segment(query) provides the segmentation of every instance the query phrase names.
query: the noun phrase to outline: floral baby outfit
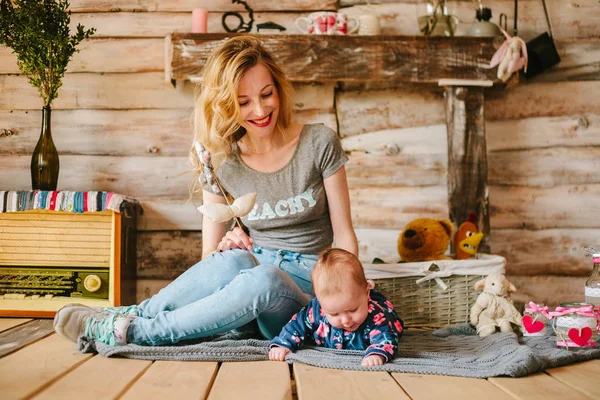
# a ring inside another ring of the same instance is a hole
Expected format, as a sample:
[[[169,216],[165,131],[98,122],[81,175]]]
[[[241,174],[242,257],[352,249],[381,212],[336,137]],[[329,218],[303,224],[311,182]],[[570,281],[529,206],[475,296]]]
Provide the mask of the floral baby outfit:
[[[318,346],[330,348],[356,350],[366,350],[363,358],[373,354],[381,355],[387,363],[397,354],[398,341],[402,333],[404,324],[396,313],[392,304],[379,291],[371,290],[368,302],[368,314],[366,320],[354,331],[346,331],[330,325],[316,297],[296,314],[292,318],[284,327],[279,335],[272,340],[271,347],[276,346],[284,347],[294,351],[302,346],[305,340],[309,340]]]

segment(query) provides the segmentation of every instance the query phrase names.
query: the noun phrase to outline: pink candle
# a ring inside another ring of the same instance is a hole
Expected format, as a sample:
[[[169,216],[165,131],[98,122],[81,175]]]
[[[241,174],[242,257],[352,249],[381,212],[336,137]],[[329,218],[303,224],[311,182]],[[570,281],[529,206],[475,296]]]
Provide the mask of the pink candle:
[[[207,28],[208,10],[204,9],[193,9],[192,14],[192,33],[207,33]]]

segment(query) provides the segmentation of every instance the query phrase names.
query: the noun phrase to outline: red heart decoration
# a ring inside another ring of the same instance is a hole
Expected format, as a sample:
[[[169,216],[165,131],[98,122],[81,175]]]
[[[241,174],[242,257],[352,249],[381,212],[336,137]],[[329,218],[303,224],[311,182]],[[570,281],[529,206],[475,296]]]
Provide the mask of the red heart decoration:
[[[320,16],[316,18],[315,21],[318,26],[321,33],[326,33],[328,27],[327,24],[327,19],[323,17]]]
[[[577,328],[572,328],[568,331],[568,335],[571,340],[577,345],[582,347],[587,344],[589,340],[592,336],[592,331],[590,327],[585,327],[580,332]]]
[[[336,24],[336,17],[332,15],[331,15],[326,18],[327,23],[327,27],[330,28],[334,27]]]
[[[544,328],[545,324],[541,321],[537,321],[533,322],[533,320],[530,315],[529,317],[528,315],[523,317],[522,321],[525,329],[528,333],[535,333],[539,332]]]

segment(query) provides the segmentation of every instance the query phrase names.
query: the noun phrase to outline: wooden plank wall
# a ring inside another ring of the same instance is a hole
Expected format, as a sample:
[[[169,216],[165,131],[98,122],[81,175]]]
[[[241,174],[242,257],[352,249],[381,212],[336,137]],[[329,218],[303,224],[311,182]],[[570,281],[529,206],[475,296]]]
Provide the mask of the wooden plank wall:
[[[190,119],[193,105],[193,85],[189,83],[175,88],[164,82],[164,36],[174,31],[189,32],[193,7],[209,8],[209,31],[222,33],[221,18],[225,11],[243,11],[243,7],[228,0],[117,0],[113,1],[71,0],[72,22],[99,29],[96,35],[84,43],[71,62],[53,112],[53,136],[61,157],[60,190],[112,190],[141,199],[146,213],[139,223],[138,253],[138,298],[149,296],[200,258],[201,236],[197,199],[188,202],[187,149],[191,139]],[[508,272],[520,289],[519,300],[535,299],[552,303],[567,299],[582,299],[582,287],[591,265],[580,248],[586,244],[600,245],[600,97],[600,9],[596,0],[563,1],[547,0],[562,63],[533,80],[501,92],[487,91],[486,120],[493,252],[508,257]],[[396,261],[395,241],[404,224],[414,218],[447,216],[445,109],[442,90],[419,86],[390,86],[383,83],[366,86],[296,85],[298,95],[295,106],[299,120],[323,122],[338,131],[351,158],[348,167],[354,222],[359,236],[362,260],[369,261],[375,256]],[[0,50],[0,189],[30,189],[29,158],[39,134],[42,104],[36,92],[18,72],[14,57],[6,47]],[[379,14],[384,34],[417,35],[416,0],[377,0],[366,6],[362,0],[253,0],[256,22],[275,21],[295,34],[294,19],[311,11],[342,9],[351,16],[372,12]],[[519,34],[527,40],[547,30],[539,0],[519,1]],[[493,9],[495,22],[502,11],[512,27],[513,0],[490,0],[485,4]],[[474,15],[472,2],[456,2],[463,31]]]

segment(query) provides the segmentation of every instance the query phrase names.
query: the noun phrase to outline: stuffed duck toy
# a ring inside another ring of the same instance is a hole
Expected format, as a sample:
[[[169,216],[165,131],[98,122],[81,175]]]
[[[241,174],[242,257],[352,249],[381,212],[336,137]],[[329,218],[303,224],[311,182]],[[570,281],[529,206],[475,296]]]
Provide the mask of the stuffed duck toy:
[[[467,259],[473,257],[477,253],[478,247],[484,236],[484,233],[479,232],[476,224],[477,220],[476,213],[470,212],[467,221],[460,225],[454,237],[454,246],[456,253],[456,259],[461,260]]]

